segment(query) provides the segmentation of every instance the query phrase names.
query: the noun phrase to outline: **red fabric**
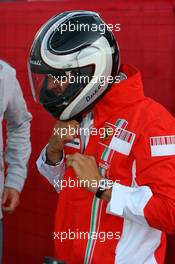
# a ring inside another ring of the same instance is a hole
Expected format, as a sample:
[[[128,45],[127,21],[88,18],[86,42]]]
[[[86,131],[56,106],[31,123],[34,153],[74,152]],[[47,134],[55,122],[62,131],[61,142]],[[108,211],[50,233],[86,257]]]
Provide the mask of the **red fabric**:
[[[17,69],[18,77],[28,104],[29,110],[33,113],[32,134],[32,140],[33,150],[29,170],[29,177],[26,183],[25,188],[21,196],[21,204],[14,214],[9,217],[5,217],[5,228],[4,232],[5,236],[4,247],[4,263],[8,264],[15,263],[31,263],[35,264],[42,263],[42,259],[44,255],[52,255],[53,243],[53,238],[52,233],[57,196],[55,192],[39,175],[36,169],[35,161],[43,145],[47,142],[48,136],[53,125],[54,121],[42,108],[34,103],[29,86],[26,68],[26,62],[33,37],[40,26],[49,18],[57,13],[70,9],[86,9],[100,12],[106,22],[116,24],[121,22],[121,31],[116,34],[121,47],[122,57],[122,62],[135,64],[143,72],[144,85],[146,94],[159,101],[173,113],[175,113],[175,95],[174,86],[175,82],[174,69],[174,29],[175,23],[174,19],[173,6],[174,1],[167,0],[153,1],[129,0],[123,1],[121,0],[112,2],[103,0],[99,1],[90,0],[86,2],[84,1],[69,1],[50,2],[22,3],[0,3],[0,57],[6,60]],[[175,263],[175,256],[172,255],[173,242],[172,241],[168,251],[171,257],[168,260],[168,264]],[[174,241],[173,236],[169,240]]]

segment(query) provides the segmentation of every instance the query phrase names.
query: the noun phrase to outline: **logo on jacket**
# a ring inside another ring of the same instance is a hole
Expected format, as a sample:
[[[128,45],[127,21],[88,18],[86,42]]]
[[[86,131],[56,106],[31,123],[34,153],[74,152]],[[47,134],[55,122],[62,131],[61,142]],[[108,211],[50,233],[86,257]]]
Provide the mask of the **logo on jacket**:
[[[105,132],[106,132],[102,140],[109,148],[118,152],[125,155],[129,155],[134,141],[136,135],[133,132],[126,130],[128,123],[125,119],[118,119],[115,124],[116,125],[106,122],[106,128]],[[111,128],[113,130],[112,137],[111,134]]]
[[[113,137],[109,145],[109,149],[110,148],[122,154],[129,156],[134,140],[136,135],[133,132],[125,130],[126,129],[121,129],[119,134],[117,136],[113,136]]]

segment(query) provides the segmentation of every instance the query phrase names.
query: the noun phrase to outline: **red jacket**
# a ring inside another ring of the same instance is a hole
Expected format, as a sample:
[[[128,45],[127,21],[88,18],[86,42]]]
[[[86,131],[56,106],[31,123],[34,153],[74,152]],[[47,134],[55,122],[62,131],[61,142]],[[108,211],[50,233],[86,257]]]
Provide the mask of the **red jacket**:
[[[102,138],[96,135],[91,135],[84,154],[94,155],[102,175],[114,181],[119,181],[120,185],[114,184],[111,200],[108,204],[100,199],[95,198],[94,194],[81,187],[72,188],[68,187],[63,189],[60,194],[56,213],[55,232],[74,232],[75,234],[61,242],[60,239],[55,239],[55,247],[56,257],[64,260],[69,264],[75,264],[90,263],[97,264],[101,262],[105,263],[130,264],[137,263],[142,264],[163,263],[166,243],[165,233],[175,233],[175,126],[174,119],[162,106],[151,99],[144,96],[140,73],[133,67],[124,64],[122,70],[128,78],[119,84],[114,84],[93,109],[95,128],[110,127],[117,128],[120,133]],[[72,179],[77,180],[72,169],[68,168],[65,173],[64,180]],[[79,150],[67,146],[64,151],[70,154]],[[79,239],[80,232],[86,232],[92,236]],[[100,236],[94,238],[95,232]],[[103,237],[108,234],[108,239]]]

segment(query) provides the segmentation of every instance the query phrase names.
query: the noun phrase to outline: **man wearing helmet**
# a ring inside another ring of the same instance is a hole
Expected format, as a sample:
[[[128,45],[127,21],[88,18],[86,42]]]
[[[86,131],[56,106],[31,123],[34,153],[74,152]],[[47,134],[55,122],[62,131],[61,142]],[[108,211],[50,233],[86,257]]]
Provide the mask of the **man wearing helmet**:
[[[119,48],[114,36],[97,13],[86,11],[70,11],[57,15],[44,24],[37,34],[32,46],[29,62],[29,74],[34,97],[45,107],[48,112],[58,119],[48,144],[42,152],[37,162],[39,171],[51,182],[60,193],[56,214],[55,229],[55,256],[70,264],[77,263],[113,263],[142,264],[163,263],[165,252],[166,242],[165,233],[175,233],[175,129],[173,117],[160,105],[144,95],[140,72],[131,65],[120,65]],[[76,30],[60,31],[71,23]],[[80,31],[77,25],[88,24],[85,31]],[[106,132],[101,135],[93,132],[102,129]],[[98,29],[100,24],[105,25],[103,33]],[[95,23],[98,31],[89,30]],[[79,133],[84,129],[88,129],[89,133]],[[101,83],[101,76],[105,82]]]

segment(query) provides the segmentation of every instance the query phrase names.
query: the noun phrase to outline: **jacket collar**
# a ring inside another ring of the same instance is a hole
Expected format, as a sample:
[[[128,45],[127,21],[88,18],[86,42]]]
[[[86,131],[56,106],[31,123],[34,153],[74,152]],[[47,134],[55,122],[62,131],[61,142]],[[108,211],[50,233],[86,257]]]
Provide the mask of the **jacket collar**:
[[[121,72],[123,72],[127,77],[127,79],[122,81],[119,83],[114,83],[105,94],[94,107],[94,115],[95,115],[97,119],[104,120],[110,116],[113,112],[117,112],[120,109],[127,106],[128,105],[144,99],[144,96],[143,85],[140,72],[134,67],[130,65],[122,65],[121,68]]]

